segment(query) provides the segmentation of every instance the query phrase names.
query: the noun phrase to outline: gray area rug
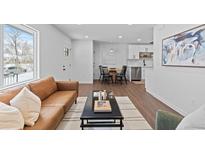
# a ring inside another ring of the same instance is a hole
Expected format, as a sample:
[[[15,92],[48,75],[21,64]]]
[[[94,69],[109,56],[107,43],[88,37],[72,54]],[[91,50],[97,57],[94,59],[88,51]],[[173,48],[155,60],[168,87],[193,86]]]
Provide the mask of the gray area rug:
[[[124,120],[123,121],[124,125],[123,130],[145,130],[152,129],[150,126],[141,114],[130,100],[128,97],[116,97],[116,99],[123,115],[124,116]],[[78,97],[77,104],[73,104],[69,111],[66,113],[63,119],[59,125],[57,129],[60,130],[81,130],[80,126],[81,120],[80,122],[80,117],[84,107],[87,97]],[[84,129],[95,130],[119,130],[119,128],[109,127],[110,128],[103,127],[99,127],[101,128],[86,128]]]

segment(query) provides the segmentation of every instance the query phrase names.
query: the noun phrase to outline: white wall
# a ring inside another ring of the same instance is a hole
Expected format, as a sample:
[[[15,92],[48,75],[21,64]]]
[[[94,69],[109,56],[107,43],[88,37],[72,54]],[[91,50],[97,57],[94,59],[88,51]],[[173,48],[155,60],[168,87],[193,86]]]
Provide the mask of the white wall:
[[[3,66],[3,61],[1,57],[3,57],[3,54],[1,50],[2,48],[3,43],[3,39],[0,39],[0,66]],[[3,73],[2,73],[3,71],[3,67],[0,67],[0,88],[3,84]],[[4,25],[0,24],[0,37],[3,36],[3,32],[2,29],[3,27],[2,26]]]
[[[93,70],[94,75],[94,79],[99,79],[99,65],[105,65],[109,67],[122,67],[122,65],[127,65],[128,47],[128,45],[127,44],[113,43],[105,42],[101,42],[95,41],[94,44],[94,72]],[[109,52],[111,48],[115,51],[113,54],[114,55],[109,55]]]
[[[157,25],[154,29],[154,65],[153,69],[146,70],[146,90],[153,95],[177,111],[184,115],[189,113],[196,109],[203,104],[205,104],[205,97],[204,93],[205,81],[205,68],[177,67],[170,67],[161,65],[162,50],[162,39],[167,37],[189,29],[194,27],[197,25]]]
[[[73,80],[77,80],[81,83],[93,83],[93,41],[83,40],[73,40],[72,43],[72,78]]]
[[[72,58],[64,56],[64,47],[71,48],[71,42],[70,38],[65,35],[51,25],[40,24],[37,24],[33,25],[28,25],[40,31],[40,77],[51,75],[60,80],[67,80],[71,78],[71,68],[70,66]],[[66,67],[66,71],[62,71],[62,67],[64,64]]]

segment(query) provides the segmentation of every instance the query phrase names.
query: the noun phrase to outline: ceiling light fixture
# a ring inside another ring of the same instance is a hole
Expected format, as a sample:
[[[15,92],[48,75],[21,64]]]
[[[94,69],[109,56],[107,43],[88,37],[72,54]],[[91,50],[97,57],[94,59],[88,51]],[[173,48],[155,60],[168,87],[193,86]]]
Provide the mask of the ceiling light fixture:
[[[113,53],[114,51],[115,50],[111,48],[110,51],[110,53]]]
[[[87,39],[88,37],[88,35],[86,35],[83,37]]]
[[[140,42],[141,40],[141,38],[138,38],[137,41]]]
[[[121,35],[119,35],[118,38],[121,39],[124,37]]]

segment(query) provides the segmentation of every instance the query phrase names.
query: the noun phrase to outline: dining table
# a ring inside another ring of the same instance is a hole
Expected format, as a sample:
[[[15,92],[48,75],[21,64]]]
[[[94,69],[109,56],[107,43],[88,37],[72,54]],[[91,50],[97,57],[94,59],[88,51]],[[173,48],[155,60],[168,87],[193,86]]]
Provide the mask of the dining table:
[[[108,68],[108,71],[110,75],[112,75],[113,82],[115,83],[116,81],[116,75],[121,72],[122,69],[120,68]]]

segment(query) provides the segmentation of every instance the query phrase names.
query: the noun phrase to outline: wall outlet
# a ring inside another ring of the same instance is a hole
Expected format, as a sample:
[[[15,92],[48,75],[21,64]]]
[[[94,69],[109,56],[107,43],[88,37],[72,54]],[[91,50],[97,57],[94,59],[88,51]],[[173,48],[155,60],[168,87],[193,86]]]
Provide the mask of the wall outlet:
[[[64,71],[66,71],[66,68],[64,64],[62,67],[63,72]]]

